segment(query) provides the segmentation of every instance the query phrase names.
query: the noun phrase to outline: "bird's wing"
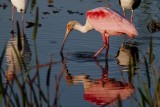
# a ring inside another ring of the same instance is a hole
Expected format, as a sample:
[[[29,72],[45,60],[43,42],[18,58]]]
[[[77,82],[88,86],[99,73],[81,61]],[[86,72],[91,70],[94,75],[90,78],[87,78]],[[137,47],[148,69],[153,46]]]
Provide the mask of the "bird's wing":
[[[130,35],[137,32],[134,26],[134,25],[121,15],[118,13],[108,8],[102,7],[101,8],[97,8],[89,11],[87,13],[87,19],[89,22],[93,27],[95,29],[101,32],[105,32],[104,31],[111,35],[122,34],[120,33],[125,33]]]

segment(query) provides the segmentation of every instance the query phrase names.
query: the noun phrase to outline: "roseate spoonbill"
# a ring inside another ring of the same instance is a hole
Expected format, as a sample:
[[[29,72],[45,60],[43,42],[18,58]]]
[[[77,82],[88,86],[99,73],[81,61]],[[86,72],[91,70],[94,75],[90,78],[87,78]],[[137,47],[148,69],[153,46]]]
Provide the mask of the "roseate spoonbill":
[[[106,57],[108,56],[109,42],[109,35],[116,35],[127,34],[130,36],[128,37],[134,38],[135,35],[138,35],[138,33],[134,25],[124,17],[115,11],[110,9],[111,8],[104,7],[101,7],[87,11],[86,16],[87,16],[86,23],[83,27],[78,21],[69,21],[67,25],[66,32],[62,45],[60,52],[62,55],[63,48],[67,38],[70,32],[74,29],[74,30],[78,30],[83,33],[85,33],[93,29],[97,30],[98,31],[102,34],[103,42],[104,42],[101,48],[94,54],[94,58],[96,58],[99,53],[106,47]]]
[[[30,0],[11,0],[13,6],[12,7],[12,31],[14,29],[13,25],[14,21],[14,8],[16,7],[17,8],[17,12],[21,12],[22,14],[22,33],[24,33],[24,14],[26,11]]]
[[[119,0],[119,3],[122,8],[124,16],[126,16],[125,10],[129,9],[130,11],[131,9],[131,18],[130,19],[132,23],[133,19],[134,9],[138,8],[141,2],[141,0]]]

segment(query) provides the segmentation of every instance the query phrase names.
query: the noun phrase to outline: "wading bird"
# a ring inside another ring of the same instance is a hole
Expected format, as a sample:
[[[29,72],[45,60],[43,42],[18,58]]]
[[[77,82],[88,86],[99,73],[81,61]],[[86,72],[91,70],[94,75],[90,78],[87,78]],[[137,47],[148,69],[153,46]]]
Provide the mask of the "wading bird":
[[[97,30],[98,31],[102,34],[103,42],[103,44],[101,48],[94,54],[94,58],[96,58],[99,53],[106,47],[106,57],[108,57],[109,41],[109,35],[116,35],[127,34],[130,36],[128,37],[134,38],[135,35],[138,35],[138,33],[134,25],[124,17],[113,10],[109,9],[111,8],[104,7],[101,7],[87,11],[86,15],[87,19],[86,18],[86,23],[83,27],[80,23],[76,21],[69,21],[67,25],[66,32],[62,45],[60,52],[62,55],[63,48],[67,38],[70,32],[74,29],[74,30],[78,30],[83,33],[85,33],[93,29]]]
[[[125,10],[129,10],[127,9],[131,10],[131,19],[130,17],[131,23],[133,21],[134,9],[138,8],[141,2],[141,0],[119,0],[119,3],[122,8],[124,16],[126,16],[126,14]]]
[[[24,36],[24,14],[26,11],[30,0],[11,0],[13,6],[12,7],[12,32],[13,34],[14,26],[13,28],[14,24],[14,8],[16,7],[17,8],[17,12],[21,12],[22,14],[22,33]]]

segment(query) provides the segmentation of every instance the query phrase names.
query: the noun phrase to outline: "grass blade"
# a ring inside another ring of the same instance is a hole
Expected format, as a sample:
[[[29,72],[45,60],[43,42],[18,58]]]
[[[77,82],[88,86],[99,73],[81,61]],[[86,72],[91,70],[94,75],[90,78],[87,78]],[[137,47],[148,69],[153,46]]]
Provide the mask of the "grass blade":
[[[148,86],[150,89],[151,86],[150,81],[150,77],[148,65],[147,61],[145,56],[144,55],[144,59],[146,70],[147,78],[148,82]]]
[[[38,24],[39,16],[39,10],[37,6],[36,10],[36,14],[35,17],[36,15],[35,19],[35,23],[33,33],[32,37],[33,35],[33,40],[35,41],[37,37]]]
[[[153,41],[152,36],[150,36],[150,39],[149,50],[150,48],[149,53],[149,63],[152,64],[153,62]]]
[[[19,46],[17,46],[19,51],[23,50],[22,49],[22,47],[21,36],[20,29],[18,21],[16,22],[17,26],[17,41],[18,39],[17,45]]]
[[[47,79],[46,83],[47,87],[49,86],[50,74],[52,66],[52,61],[51,59],[49,66],[47,75]]]
[[[145,104],[145,102],[150,105],[149,99],[147,99],[147,98],[142,91],[142,89],[138,88],[139,91],[142,99],[143,104]]]

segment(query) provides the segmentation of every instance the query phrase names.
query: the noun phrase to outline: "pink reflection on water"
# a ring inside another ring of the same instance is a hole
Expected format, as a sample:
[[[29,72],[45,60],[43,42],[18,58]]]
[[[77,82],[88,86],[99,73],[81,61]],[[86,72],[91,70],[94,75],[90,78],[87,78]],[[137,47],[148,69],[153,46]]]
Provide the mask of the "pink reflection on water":
[[[62,57],[62,69],[65,74],[65,78],[67,83],[70,85],[76,85],[79,83],[83,83],[84,89],[84,100],[85,100],[96,105],[101,106],[109,105],[113,105],[118,101],[120,100],[121,101],[125,100],[132,96],[135,91],[135,89],[131,82],[129,83],[116,80],[113,78],[108,78],[108,61],[106,58],[106,63],[104,69],[99,63],[99,61],[95,60],[97,66],[101,69],[102,77],[98,79],[90,78],[89,79],[89,75],[82,75],[72,76],[69,72],[69,68],[68,70],[67,65],[64,57]]]

